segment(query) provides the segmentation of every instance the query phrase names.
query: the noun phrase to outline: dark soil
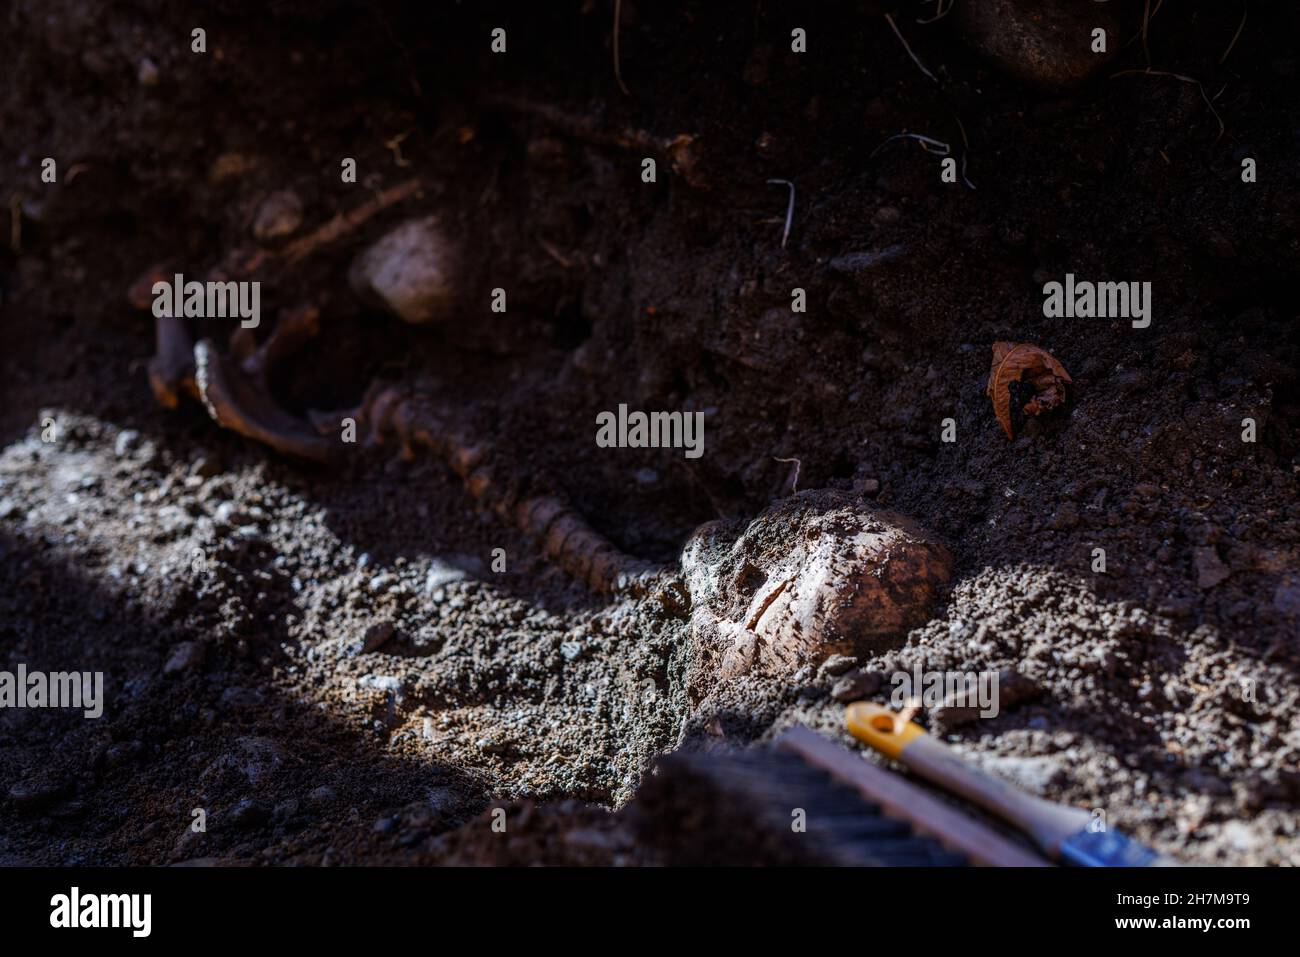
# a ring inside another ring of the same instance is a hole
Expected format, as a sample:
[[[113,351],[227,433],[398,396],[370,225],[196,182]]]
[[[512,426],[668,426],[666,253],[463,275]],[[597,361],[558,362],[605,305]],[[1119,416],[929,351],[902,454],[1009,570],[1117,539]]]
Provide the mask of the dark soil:
[[[0,668],[105,671],[106,714],[0,710],[0,864],[657,862],[617,813],[666,749],[757,742],[797,722],[843,737],[830,674],[719,681],[701,701],[687,699],[687,621],[655,601],[607,600],[572,582],[517,531],[482,512],[442,462],[370,450],[333,470],[291,461],[217,427],[197,404],[160,409],[146,381],[153,317],[127,305],[127,288],[157,262],[197,277],[253,240],[249,224],[268,193],[290,189],[303,201],[303,232],[415,175],[425,190],[294,266],[262,272],[264,315],[307,301],[321,307],[325,330],[276,386],[295,412],[354,404],[373,378],[427,381],[521,482],[563,495],[626,552],[670,564],[697,524],[756,514],[797,485],[854,492],[937,532],[955,556],[953,583],[928,623],[857,660],[863,671],[1013,669],[1042,693],[993,719],[950,728],[948,741],[974,761],[1052,799],[1093,808],[1156,848],[1191,862],[1300,863],[1300,322],[1300,146],[1294,4],[1257,5],[1224,64],[1241,12],[1237,4],[1168,4],[1146,31],[1151,65],[1203,81],[1117,72],[1146,67],[1140,3],[1114,1],[1120,51],[1099,77],[1065,93],[1044,93],[994,68],[948,19],[920,27],[911,6],[896,21],[938,83],[914,66],[882,17],[857,3],[623,2],[620,93],[610,60],[611,3],[215,2],[192,12],[170,3],[14,0],[0,32],[0,185],[12,228],[0,252]],[[346,278],[356,252],[404,219],[435,212],[466,253],[464,318],[415,328],[361,303]],[[985,394],[993,341],[1036,342],[1072,374],[1071,404],[1005,438]],[[618,407],[705,411],[705,454],[595,447],[595,414]],[[1151,281],[1154,321],[1043,318],[1042,285],[1069,272],[1094,281]],[[517,105],[548,104],[601,130],[694,135],[693,164],[641,182],[642,150],[593,143]],[[889,137],[906,130],[952,143],[974,188],[941,182],[937,155]],[[792,232],[782,248],[787,192],[770,178],[796,183]],[[511,287],[509,313],[490,313],[485,289]],[[507,809],[509,844],[491,831],[494,807]],[[809,53],[789,53],[792,27],[808,30]],[[492,27],[508,29],[508,54],[489,52]],[[341,158],[356,158],[359,183],[340,183]],[[45,156],[58,160],[58,183],[40,181]],[[1258,160],[1258,183],[1240,182],[1245,157]],[[190,30],[202,26],[209,50],[191,53]],[[806,290],[807,313],[790,311],[793,288]],[[206,834],[190,830],[194,808],[208,813]]]

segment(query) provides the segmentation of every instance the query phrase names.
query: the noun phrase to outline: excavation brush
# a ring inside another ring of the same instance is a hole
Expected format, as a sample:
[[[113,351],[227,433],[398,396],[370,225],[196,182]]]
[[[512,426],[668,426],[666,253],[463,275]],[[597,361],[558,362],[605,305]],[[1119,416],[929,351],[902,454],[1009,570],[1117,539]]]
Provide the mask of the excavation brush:
[[[981,807],[1024,833],[1049,857],[1062,863],[1092,867],[1128,867],[1175,866],[1175,861],[1109,828],[1087,811],[1055,804],[1024,792],[964,761],[957,753],[896,712],[873,703],[859,702],[847,706],[846,721],[851,734],[881,753],[901,763],[917,775]]]

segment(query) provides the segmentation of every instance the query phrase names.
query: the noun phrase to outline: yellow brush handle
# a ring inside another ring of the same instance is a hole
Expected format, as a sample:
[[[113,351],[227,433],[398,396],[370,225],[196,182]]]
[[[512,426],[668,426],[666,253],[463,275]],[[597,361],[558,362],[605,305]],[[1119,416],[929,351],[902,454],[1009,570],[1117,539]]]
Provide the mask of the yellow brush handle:
[[[902,750],[916,738],[925,734],[924,729],[910,721],[899,721],[901,715],[887,708],[868,702],[856,702],[846,708],[846,720],[849,731],[856,738],[883,754],[896,760],[901,760]]]
[[[912,721],[900,721],[900,715],[890,709],[868,702],[856,702],[846,709],[846,723],[851,734],[880,752],[899,761],[921,776],[967,799],[1024,831],[1045,851],[1054,855],[1063,840],[1087,827],[1091,819],[1087,811],[1057,805],[1027,793],[968,764],[956,753]]]

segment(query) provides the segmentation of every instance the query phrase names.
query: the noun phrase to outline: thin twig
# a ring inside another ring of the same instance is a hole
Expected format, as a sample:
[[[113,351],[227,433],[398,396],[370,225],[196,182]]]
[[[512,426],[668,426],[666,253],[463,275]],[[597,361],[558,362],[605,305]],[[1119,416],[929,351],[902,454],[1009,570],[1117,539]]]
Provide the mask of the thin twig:
[[[928,78],[937,83],[938,81],[934,74],[927,68],[912,50],[910,46],[899,30],[891,14],[886,13],[884,16],[889,25],[909,56],[916,65]]]
[[[624,95],[630,96],[630,92],[624,82],[621,74],[620,43],[621,0],[614,0],[612,44],[613,62],[614,71],[617,83]]]
[[[955,4],[956,0],[949,0],[947,7],[944,4],[944,0],[936,0],[936,11],[934,15],[928,18],[916,18],[915,23],[923,25],[929,24],[938,21],[949,14]]]
[[[797,493],[798,482],[801,466],[801,460],[796,457],[788,458],[774,458],[774,461],[782,463],[792,463],[795,465],[791,486],[791,494]]]
[[[1151,13],[1150,10],[1150,0],[1144,0],[1144,12],[1141,33],[1142,44],[1148,70],[1151,66],[1151,61],[1148,43],[1148,30]]]
[[[1235,46],[1243,30],[1246,23],[1248,12],[1248,2],[1243,0],[1243,14],[1238,27],[1229,45],[1220,58],[1218,62],[1223,64]]]
[[[384,190],[374,197],[347,211],[338,213],[331,219],[313,231],[292,242],[273,255],[289,265],[295,264],[320,247],[330,243],[357,228],[378,213],[416,194],[423,187],[419,178],[409,180]]]
[[[791,229],[795,200],[795,186],[793,182],[785,179],[768,179],[766,183],[774,185],[783,185],[787,187],[789,192],[787,208],[781,244],[784,250],[786,246]]]
[[[891,143],[901,139],[917,141],[926,152],[932,152],[941,157],[949,157],[953,151],[950,144],[922,134],[903,132],[891,136],[883,142],[871,153],[869,158],[873,158]],[[964,127],[958,118],[958,124],[963,139],[964,149],[961,155],[960,171],[964,183],[970,190],[976,190],[976,186],[970,181],[966,173],[966,156],[969,149],[969,144],[966,138]]]
[[[962,136],[963,148],[960,171],[964,182],[967,187],[972,190],[976,189],[975,185],[969,180],[966,172],[967,158],[969,151],[969,143],[964,126],[959,117],[954,116]]]
[[[947,143],[922,134],[903,132],[891,136],[881,143],[869,156],[873,158],[890,143],[902,139],[918,141],[928,153],[933,147],[938,156],[945,157],[951,154],[951,146]]]
[[[694,188],[709,189],[709,182],[700,167],[700,158],[697,137],[683,133],[672,137],[658,137],[646,131],[628,127],[618,129],[599,127],[595,118],[567,112],[549,103],[542,103],[511,96],[493,94],[485,97],[482,102],[490,108],[501,109],[534,117],[567,134],[583,141],[606,147],[643,150],[660,155]]]
[[[399,167],[408,167],[412,164],[404,158],[401,149],[401,145],[409,136],[412,130],[408,130],[385,141],[384,146],[392,152],[395,164]]]

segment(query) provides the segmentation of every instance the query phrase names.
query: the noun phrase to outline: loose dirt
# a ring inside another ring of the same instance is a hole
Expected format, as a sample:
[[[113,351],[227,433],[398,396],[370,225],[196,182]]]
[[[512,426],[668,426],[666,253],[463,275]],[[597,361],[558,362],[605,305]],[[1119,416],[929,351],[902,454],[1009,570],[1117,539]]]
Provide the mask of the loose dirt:
[[[1168,7],[1147,32],[1153,66],[1204,80],[1109,73],[1146,67],[1139,3],[1114,3],[1119,51],[1099,77],[1064,92],[1043,92],[1000,71],[950,23],[895,19],[938,83],[919,72],[881,16],[844,1],[788,10],[774,3],[623,3],[621,94],[612,74],[609,3],[444,5],[220,1],[200,17],[173,4],[15,0],[0,38],[0,196],[20,218],[0,252],[0,669],[103,670],[106,714],[0,710],[0,863],[648,863],[662,859],[635,838],[622,811],[662,751],[753,743],[799,722],[843,738],[840,682],[884,700],[895,670],[1001,670],[1033,690],[996,717],[943,727],[968,758],[1049,798],[1089,807],[1156,848],[1191,862],[1298,863],[1300,780],[1300,327],[1296,320],[1300,215],[1294,9],[1256,9],[1225,64],[1239,10]],[[548,564],[535,545],[474,502],[442,462],[361,450],[336,470],[289,461],[215,426],[196,404],[169,413],[155,405],[143,368],[153,349],[152,317],[127,305],[126,290],[149,266],[166,261],[197,277],[237,248],[283,241],[259,214],[268,195],[292,190],[307,230],[416,174],[424,192],[294,266],[263,274],[263,314],[311,301],[326,327],[276,385],[294,411],[347,407],[375,377],[424,380],[530,487],[562,495],[624,551],[671,564],[695,527],[718,518],[743,523],[793,490],[828,488],[909,517],[943,540],[953,572],[924,625],[794,678],[741,674],[687,692],[698,657],[684,612],[655,601],[596,597]],[[512,287],[510,308],[416,328],[361,302],[347,284],[351,260],[388,229],[433,214],[468,255],[467,284]],[[994,341],[1041,344],[1070,372],[1071,402],[1007,440],[985,394]],[[1041,285],[1065,275],[1153,283],[1154,321],[1043,318]],[[704,412],[706,451],[595,448],[595,415],[619,405]],[[694,136],[689,166],[661,155],[656,184],[641,182],[642,150],[592,141],[516,102],[550,105],[603,131]],[[894,135],[907,130],[951,143],[974,188],[940,182],[938,156]],[[774,178],[797,186],[790,238],[781,248],[788,192]],[[789,53],[792,28],[808,30],[808,54]],[[488,50],[496,25],[508,28],[508,54]],[[340,182],[342,158],[357,159],[358,184]],[[58,159],[58,183],[40,182],[45,156]],[[190,52],[193,28],[207,29],[207,53]],[[1258,159],[1258,183],[1240,182],[1246,157]],[[492,832],[493,808],[506,808],[507,837]],[[792,288],[806,291],[807,313],[790,311]]]

